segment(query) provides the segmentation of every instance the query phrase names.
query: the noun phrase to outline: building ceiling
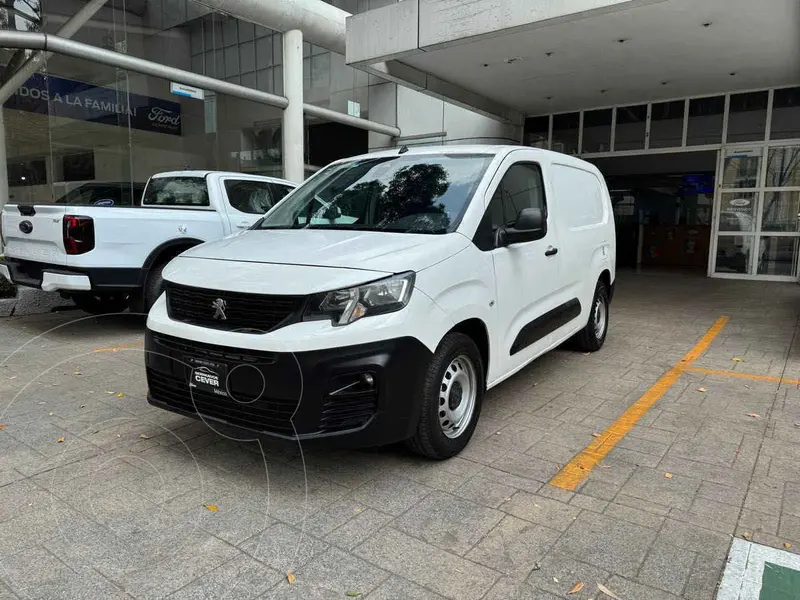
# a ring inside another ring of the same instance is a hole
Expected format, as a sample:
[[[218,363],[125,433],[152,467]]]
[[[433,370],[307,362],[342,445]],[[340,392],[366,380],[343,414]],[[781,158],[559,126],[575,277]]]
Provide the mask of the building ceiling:
[[[630,9],[529,30],[496,35],[403,57],[401,61],[529,115],[593,107],[800,83],[800,0],[772,0],[757,2],[750,0],[667,0]]]

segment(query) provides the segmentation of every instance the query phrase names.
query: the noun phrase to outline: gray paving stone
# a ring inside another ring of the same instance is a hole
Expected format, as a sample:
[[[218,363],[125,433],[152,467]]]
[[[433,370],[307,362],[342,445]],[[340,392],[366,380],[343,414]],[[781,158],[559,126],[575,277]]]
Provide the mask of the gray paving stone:
[[[366,483],[357,489],[353,494],[355,500],[377,510],[398,516],[410,508],[430,492],[430,488],[423,486],[405,478],[393,476],[386,476],[377,478]]]
[[[569,503],[574,506],[594,512],[604,512],[609,503],[606,501],[595,498],[594,497],[582,494],[575,494],[572,498]]]
[[[329,544],[313,537],[301,530],[282,523],[275,523],[264,531],[238,545],[241,550],[275,570],[282,573],[294,571],[329,548]]]
[[[731,536],[668,518],[665,523],[659,536],[662,541],[669,544],[714,558],[725,557],[731,540]]]
[[[746,508],[743,509],[736,528],[736,533],[740,534],[744,532],[748,532],[752,534],[758,532],[774,535],[778,533],[779,519],[778,515],[773,515]]]
[[[692,572],[696,557],[695,553],[684,550],[678,547],[663,543],[657,540],[651,549],[645,561],[636,578],[639,582],[677,595],[681,594]]]
[[[500,506],[500,510],[536,524],[543,525],[560,531],[564,531],[569,528],[580,513],[580,509],[557,501],[521,491],[515,494],[511,499]]]
[[[223,598],[247,600],[258,597],[283,579],[284,575],[245,555],[240,555],[210,571],[192,581],[184,587],[168,596],[169,600],[206,600],[212,598]]]
[[[502,512],[439,491],[435,491],[428,495],[405,513],[396,519],[393,526],[397,529],[442,549],[462,556],[485,535],[497,525],[503,517]]]
[[[536,493],[544,486],[541,482],[519,476],[496,469],[492,467],[486,467],[481,472],[482,477],[491,481],[519,490],[525,491],[531,493]]]
[[[550,480],[559,471],[559,464],[515,452],[510,452],[492,463],[493,468],[499,470],[521,477],[544,483]]]
[[[468,500],[493,508],[498,508],[501,504],[509,499],[518,489],[492,481],[479,475],[471,478],[453,492],[456,495]]]
[[[615,574],[608,582],[607,587],[621,598],[634,598],[637,600],[678,600],[678,596],[666,592],[652,587],[640,584]]]
[[[571,556],[551,552],[540,562],[540,568],[531,572],[526,581],[532,588],[550,593],[560,598],[567,598],[566,594],[576,583],[581,581],[587,584],[583,590],[574,596],[583,600],[590,598],[596,598],[596,589],[592,582],[602,582],[607,580],[608,572],[600,567],[577,560]],[[535,594],[532,598],[536,598]]]
[[[387,526],[356,549],[356,554],[384,569],[430,589],[443,596],[452,598],[479,599],[488,591],[500,575],[494,571],[452,554],[443,551]]]
[[[510,577],[504,577],[500,579],[484,597],[484,600],[558,600],[562,596],[557,596],[533,587],[529,584],[523,581],[519,581]],[[570,596],[571,599],[579,596]]]
[[[343,525],[326,535],[324,539],[334,545],[344,549],[351,550],[392,520],[392,516],[370,509],[366,509],[358,514],[352,519]]]
[[[667,506],[688,509],[691,505],[693,498],[701,483],[697,478],[673,474],[673,478],[667,478],[664,471],[655,469],[639,468],[631,477],[623,487],[621,492],[626,495],[650,501],[656,501]]]
[[[499,572],[517,577],[525,577],[543,557],[559,536],[559,532],[512,516],[507,516],[493,529],[471,550],[464,557],[489,567]]]
[[[684,591],[684,598],[687,600],[708,600],[714,597],[718,583],[721,578],[725,562],[723,559],[711,559],[705,556],[698,556],[694,564]]]
[[[431,591],[399,577],[393,575],[373,591],[369,596],[369,600],[443,600],[443,597]]]
[[[294,573],[297,579],[321,588],[326,588],[339,593],[342,598],[348,592],[360,593],[366,596],[387,578],[390,574],[364,560],[337,548],[330,548],[301,567]]]
[[[707,481],[703,481],[698,491],[698,497],[708,498],[720,502],[737,506],[741,506],[745,498],[746,488],[739,488],[722,485]]]
[[[591,477],[579,486],[579,493],[605,501],[610,501],[614,499],[620,491],[622,484],[615,484],[596,479]]]
[[[556,500],[563,503],[569,503],[575,494],[574,492],[566,490],[547,484],[545,484],[537,493],[538,495]]]
[[[800,517],[788,514],[783,514],[780,521],[778,535],[794,540],[800,540]]]
[[[583,512],[554,546],[554,552],[575,557],[581,561],[599,566],[606,570],[633,577],[644,559],[646,553],[656,536],[656,532],[650,529],[603,515]]]
[[[653,529],[659,529],[666,518],[659,514],[619,503],[619,498],[617,501],[609,503],[604,512],[608,516],[616,518],[620,520],[632,523]]]
[[[4,556],[0,561],[0,572],[8,585],[22,597],[37,600],[109,598],[120,599],[129,597],[118,587],[90,568],[73,570],[39,546],[11,556]]]

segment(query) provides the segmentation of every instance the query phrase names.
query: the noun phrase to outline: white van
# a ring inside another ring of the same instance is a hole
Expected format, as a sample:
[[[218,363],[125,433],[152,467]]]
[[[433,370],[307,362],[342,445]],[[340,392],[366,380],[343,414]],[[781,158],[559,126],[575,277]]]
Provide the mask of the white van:
[[[484,393],[538,357],[573,337],[583,351],[596,351],[604,344],[615,277],[615,232],[610,198],[602,176],[593,165],[563,154],[523,147],[449,146],[385,151],[335,162],[311,177],[251,228],[237,236],[196,246],[171,262],[164,271],[166,289],[149,314],[146,339],[149,400],[152,405],[255,432],[306,442],[334,439],[341,445],[370,446],[406,440],[415,451],[440,460],[459,453],[475,431]]]

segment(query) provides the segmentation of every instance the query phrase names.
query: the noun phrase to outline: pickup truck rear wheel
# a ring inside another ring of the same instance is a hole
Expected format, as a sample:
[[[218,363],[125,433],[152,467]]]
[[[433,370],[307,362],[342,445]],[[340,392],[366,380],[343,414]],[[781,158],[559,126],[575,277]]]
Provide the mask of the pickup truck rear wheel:
[[[141,313],[146,314],[157,300],[164,290],[163,270],[168,261],[155,264],[149,271],[143,289],[134,295],[131,302],[131,311],[135,313]]]
[[[129,305],[129,299],[128,294],[102,294],[89,293],[85,294],[75,294],[71,298],[79,309],[95,315],[121,313],[127,309]]]
[[[485,385],[485,375],[480,353],[474,341],[465,334],[454,332],[445,336],[433,356],[423,381],[422,392],[422,403],[416,434],[406,442],[410,449],[417,453],[439,460],[446,459],[456,455],[466,446],[473,434],[480,414]]]

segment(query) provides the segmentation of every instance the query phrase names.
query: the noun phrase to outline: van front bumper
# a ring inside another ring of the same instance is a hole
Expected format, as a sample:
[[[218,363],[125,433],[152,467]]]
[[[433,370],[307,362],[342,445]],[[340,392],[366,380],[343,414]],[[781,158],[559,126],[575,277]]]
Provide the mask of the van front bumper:
[[[307,443],[327,443],[348,447],[384,446],[413,436],[418,419],[422,381],[433,354],[416,338],[404,337],[353,346],[301,352],[265,352],[207,344],[165,335],[147,329],[145,341],[148,402],[155,406],[205,421],[211,428],[242,439],[252,439],[256,434]],[[189,387],[197,372],[217,382],[218,388]]]

